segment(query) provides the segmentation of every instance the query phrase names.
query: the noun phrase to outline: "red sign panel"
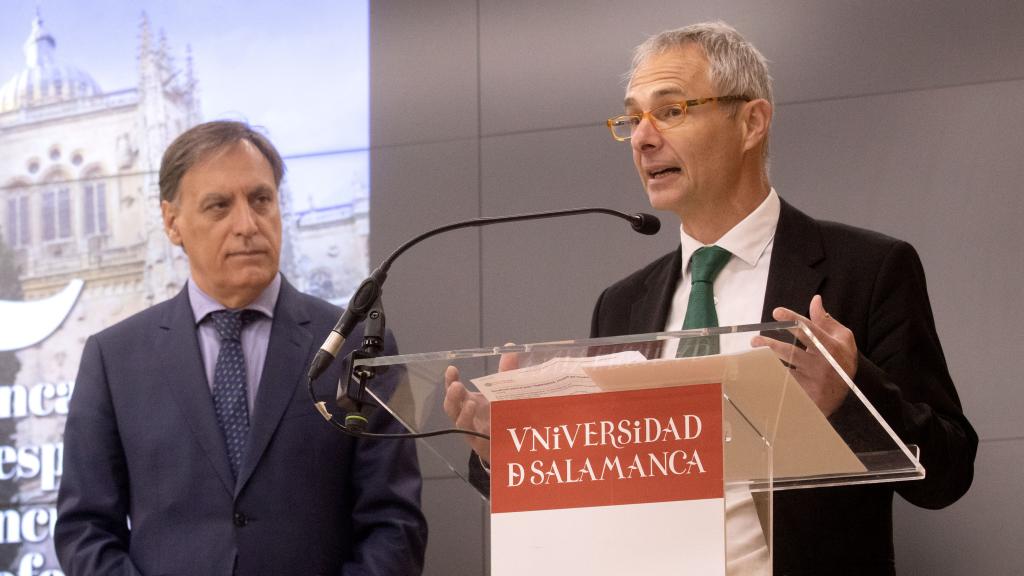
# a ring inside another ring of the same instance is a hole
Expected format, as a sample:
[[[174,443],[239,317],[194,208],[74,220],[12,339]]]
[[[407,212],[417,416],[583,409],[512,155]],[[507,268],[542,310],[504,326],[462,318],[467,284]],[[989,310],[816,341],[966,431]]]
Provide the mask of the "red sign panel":
[[[492,513],[602,506],[715,498],[723,498],[723,449],[721,384],[705,384],[678,387],[494,402],[491,407],[492,457],[491,496]]]

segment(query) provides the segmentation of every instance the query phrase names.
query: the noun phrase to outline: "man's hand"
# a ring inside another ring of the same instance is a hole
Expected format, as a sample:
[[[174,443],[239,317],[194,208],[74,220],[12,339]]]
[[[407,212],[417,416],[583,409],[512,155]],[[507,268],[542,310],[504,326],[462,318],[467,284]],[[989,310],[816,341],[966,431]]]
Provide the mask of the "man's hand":
[[[448,417],[459,429],[470,430],[490,435],[490,407],[489,402],[482,394],[475,392],[470,392],[461,381],[458,369],[453,366],[448,366],[445,373],[445,388],[444,409]],[[465,437],[473,450],[478,454],[484,463],[489,463],[489,441],[478,437],[465,435]],[[516,354],[503,354],[499,361],[499,371],[512,370],[518,368],[518,358]]]
[[[797,346],[759,335],[752,339],[751,344],[756,347],[767,346],[788,364],[796,379],[823,413],[828,417],[841,405],[849,391],[848,387],[805,333],[799,329],[793,329],[793,333],[806,347],[806,351]],[[786,308],[775,308],[772,316],[778,321],[802,321],[852,381],[857,372],[858,352],[853,333],[824,310],[820,295],[814,295],[809,306],[810,319]]]
[[[445,373],[445,388],[444,409],[447,415],[457,428],[490,435],[490,410],[489,401],[481,394],[477,392],[470,392],[461,381],[458,369],[454,366],[448,366]],[[489,462],[489,441],[475,436],[464,436],[472,448],[484,462]]]

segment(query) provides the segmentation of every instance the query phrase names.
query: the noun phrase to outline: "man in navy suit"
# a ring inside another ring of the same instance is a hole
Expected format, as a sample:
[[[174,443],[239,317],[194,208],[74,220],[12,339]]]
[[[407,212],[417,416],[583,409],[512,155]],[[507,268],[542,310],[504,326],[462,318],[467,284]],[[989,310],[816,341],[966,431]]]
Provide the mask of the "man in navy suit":
[[[893,493],[927,509],[948,506],[962,496],[971,485],[978,438],[962,410],[938,340],[920,260],[910,244],[876,233],[810,218],[782,200],[767,178],[768,137],[774,106],[765,58],[733,28],[717,21],[659,33],[636,48],[624,102],[624,114],[607,121],[614,137],[630,146],[634,162],[653,208],[673,212],[680,220],[680,247],[605,290],[595,306],[590,335],[599,337],[682,329],[691,303],[692,256],[704,247],[724,250],[725,258],[711,283],[718,326],[802,319],[900,438],[919,447],[927,478],[916,482],[781,492],[774,495],[774,575],[890,575],[895,573],[892,526]],[[849,389],[814,346],[796,346],[757,335],[750,345],[770,347],[789,362],[794,376],[824,414],[841,419],[849,410]],[[484,398],[464,388],[454,367],[447,374],[446,412],[461,428],[489,429]],[[762,543],[729,558],[729,574],[763,574],[768,551]],[[489,455],[485,442],[473,440],[474,448],[483,460]]]
[[[61,564],[68,575],[260,575],[306,574],[356,576],[421,574],[427,527],[419,506],[421,482],[412,441],[353,439],[334,430],[312,407],[303,378],[314,354],[341,311],[330,304],[297,291],[280,275],[281,221],[278,192],[285,166],[270,141],[243,123],[219,121],[199,125],[179,136],[164,154],[160,174],[161,207],[167,236],[189,256],[190,279],[178,295],[91,337],[85,347],[66,426],[64,473],[59,495],[55,544]],[[381,409],[370,418],[369,431],[401,432],[400,426]],[[332,395],[339,375],[337,367],[314,382],[319,394]],[[394,339],[386,336],[385,354],[395,354]],[[347,342],[361,342],[355,333]]]

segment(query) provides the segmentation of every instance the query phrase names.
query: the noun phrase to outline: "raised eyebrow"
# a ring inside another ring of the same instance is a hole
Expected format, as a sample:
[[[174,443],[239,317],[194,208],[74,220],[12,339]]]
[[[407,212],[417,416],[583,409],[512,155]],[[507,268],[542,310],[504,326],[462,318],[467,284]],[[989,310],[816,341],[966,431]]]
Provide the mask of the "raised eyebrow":
[[[676,87],[671,87],[660,88],[651,94],[652,98],[659,98],[667,96],[676,96],[685,97],[685,93],[682,88]],[[632,105],[636,105],[636,100],[632,97],[627,97],[624,101],[624,107],[628,107]]]

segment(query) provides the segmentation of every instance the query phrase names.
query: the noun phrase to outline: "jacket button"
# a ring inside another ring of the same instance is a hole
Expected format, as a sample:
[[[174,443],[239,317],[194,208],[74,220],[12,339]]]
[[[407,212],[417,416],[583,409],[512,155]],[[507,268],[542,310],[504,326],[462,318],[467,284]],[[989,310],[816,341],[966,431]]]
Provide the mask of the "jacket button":
[[[233,517],[234,525],[238,527],[243,527],[247,525],[248,519],[245,514],[239,512],[235,512]]]

